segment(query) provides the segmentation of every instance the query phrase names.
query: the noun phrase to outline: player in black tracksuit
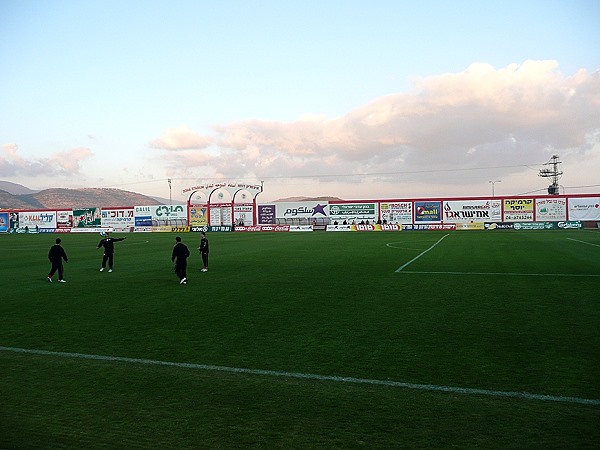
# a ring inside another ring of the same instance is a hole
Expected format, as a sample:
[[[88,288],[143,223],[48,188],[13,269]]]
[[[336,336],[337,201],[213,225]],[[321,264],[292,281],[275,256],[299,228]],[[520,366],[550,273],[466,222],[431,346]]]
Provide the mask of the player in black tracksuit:
[[[209,243],[204,232],[202,232],[202,234],[199,248],[198,249],[200,252],[202,259],[203,263],[203,267],[200,271],[204,272],[208,271],[208,267],[209,247]]]
[[[52,277],[57,270],[58,272],[59,282],[66,282],[63,278],[63,267],[62,260],[68,263],[68,259],[64,249],[61,245],[61,239],[57,238],[54,245],[49,249],[48,258],[52,264],[51,269],[47,277],[49,282],[52,282]]]
[[[105,237],[99,243],[97,247],[98,248],[104,247],[104,252],[102,261],[102,265],[100,271],[104,271],[108,260],[109,272],[112,272],[113,267],[114,247],[114,242],[122,241],[126,238],[115,238],[109,237],[109,233],[107,231]]]
[[[181,238],[177,236],[175,245],[172,252],[172,261],[175,262],[175,271],[180,280],[180,284],[187,284],[187,276],[186,272],[187,268],[187,259],[190,255],[189,250],[186,245],[181,242]]]

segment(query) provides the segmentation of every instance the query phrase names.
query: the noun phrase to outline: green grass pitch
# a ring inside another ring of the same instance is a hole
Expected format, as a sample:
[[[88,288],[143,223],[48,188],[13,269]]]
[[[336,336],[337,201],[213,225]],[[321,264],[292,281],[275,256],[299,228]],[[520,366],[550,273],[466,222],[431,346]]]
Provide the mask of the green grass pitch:
[[[68,257],[64,284],[49,283],[47,252],[57,235],[1,235],[0,248],[3,261],[0,304],[0,448],[496,448],[597,448],[600,438],[600,232],[587,230],[364,233],[211,233],[210,272],[200,273],[199,234],[180,234],[191,251],[187,285],[179,285],[170,257],[175,235],[167,233],[115,234],[128,239],[116,243],[114,273],[99,272],[102,257],[97,234],[61,234]]]

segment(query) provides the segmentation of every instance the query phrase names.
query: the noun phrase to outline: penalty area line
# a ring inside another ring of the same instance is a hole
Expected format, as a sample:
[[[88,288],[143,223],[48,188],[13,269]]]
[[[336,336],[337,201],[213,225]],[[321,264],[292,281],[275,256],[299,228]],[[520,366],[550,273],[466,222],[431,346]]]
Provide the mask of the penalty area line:
[[[567,239],[572,241],[581,243],[593,246],[600,247],[600,245],[588,242],[575,239],[571,238],[567,238]]]
[[[540,394],[525,392],[492,390],[472,388],[466,388],[440,385],[411,383],[386,380],[369,379],[350,377],[320,375],[316,374],[281,371],[241,368],[200,364],[171,362],[146,359],[65,352],[51,351],[0,346],[0,351],[24,354],[80,359],[133,364],[141,364],[153,366],[162,366],[191,369],[276,377],[356,384],[376,385],[389,387],[467,395],[476,395],[556,402],[600,406],[600,399],[592,399],[577,397]]]
[[[425,250],[414,258],[398,268],[395,272],[400,272],[406,267],[415,261],[438,245],[442,240],[446,238],[450,234],[446,234],[436,242],[430,247],[429,248]]]

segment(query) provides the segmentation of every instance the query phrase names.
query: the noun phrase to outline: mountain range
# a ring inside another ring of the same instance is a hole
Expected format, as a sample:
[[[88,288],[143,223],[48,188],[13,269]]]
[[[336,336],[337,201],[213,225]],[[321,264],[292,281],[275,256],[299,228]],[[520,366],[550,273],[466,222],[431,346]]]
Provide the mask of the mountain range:
[[[151,206],[159,204],[168,204],[170,200],[146,196],[138,193],[111,188],[87,188],[75,189],[55,188],[35,191],[19,184],[0,180],[0,209],[68,209],[80,207],[106,207],[141,206]]]
[[[68,209],[80,207],[105,207],[150,206],[161,204],[169,204],[169,199],[158,197],[150,197],[138,193],[112,188],[84,188],[76,189],[54,188],[36,191],[19,184],[0,180],[0,209],[8,210],[17,209],[35,210],[40,209]],[[325,196],[319,197],[308,197],[299,196],[278,199],[274,202],[324,201],[341,201],[338,197]],[[173,201],[174,204],[181,204],[181,201]]]

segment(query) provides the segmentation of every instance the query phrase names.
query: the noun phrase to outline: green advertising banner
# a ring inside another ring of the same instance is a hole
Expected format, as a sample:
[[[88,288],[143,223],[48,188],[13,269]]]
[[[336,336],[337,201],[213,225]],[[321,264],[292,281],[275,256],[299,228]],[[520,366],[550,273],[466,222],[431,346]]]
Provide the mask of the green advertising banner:
[[[73,209],[73,227],[76,228],[101,227],[101,208],[82,208],[80,209]]]

